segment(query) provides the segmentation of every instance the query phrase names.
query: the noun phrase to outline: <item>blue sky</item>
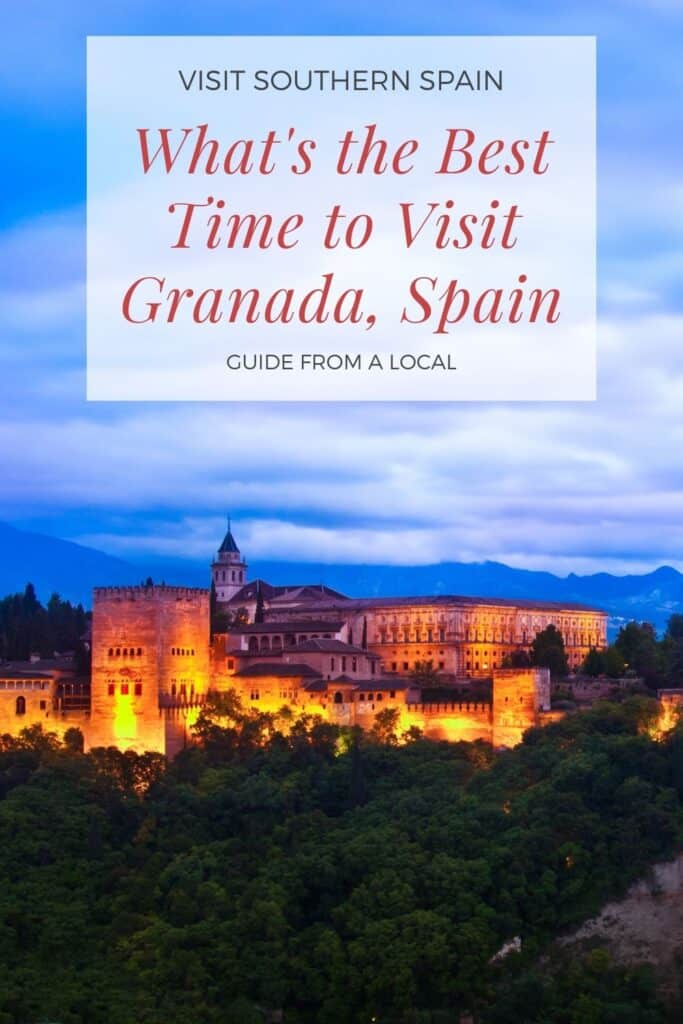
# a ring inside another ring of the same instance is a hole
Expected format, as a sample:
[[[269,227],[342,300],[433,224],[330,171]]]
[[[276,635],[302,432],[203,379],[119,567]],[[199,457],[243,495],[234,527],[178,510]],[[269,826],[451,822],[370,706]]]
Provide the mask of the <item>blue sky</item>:
[[[135,561],[209,558],[223,529],[226,510],[238,521],[241,544],[251,558],[412,563],[493,558],[519,566],[557,571],[640,571],[666,562],[683,569],[683,141],[681,126],[683,7],[681,0],[602,0],[574,3],[558,14],[547,3],[475,2],[457,3],[331,4],[314,14],[303,4],[205,2],[27,2],[4,9],[0,26],[0,108],[4,141],[0,222],[0,517],[14,524],[85,542]],[[85,35],[90,34],[262,33],[596,34],[598,38],[599,280],[599,401],[589,404],[522,404],[302,406],[86,404],[84,397],[84,193]]]

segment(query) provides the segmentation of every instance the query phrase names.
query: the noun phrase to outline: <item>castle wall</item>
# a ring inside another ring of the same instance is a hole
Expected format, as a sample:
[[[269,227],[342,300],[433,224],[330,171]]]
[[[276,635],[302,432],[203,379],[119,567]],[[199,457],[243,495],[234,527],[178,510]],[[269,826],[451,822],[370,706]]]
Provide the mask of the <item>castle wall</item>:
[[[0,734],[16,735],[23,729],[39,724],[46,731],[58,731],[58,724],[53,711],[53,695],[54,685],[51,679],[47,678],[28,679],[22,678],[0,680]]]
[[[418,727],[429,740],[445,740],[451,742],[484,740],[491,743],[492,737],[492,728],[491,705],[484,703],[456,703],[452,704],[406,704],[401,717],[401,730],[405,731],[412,726]]]

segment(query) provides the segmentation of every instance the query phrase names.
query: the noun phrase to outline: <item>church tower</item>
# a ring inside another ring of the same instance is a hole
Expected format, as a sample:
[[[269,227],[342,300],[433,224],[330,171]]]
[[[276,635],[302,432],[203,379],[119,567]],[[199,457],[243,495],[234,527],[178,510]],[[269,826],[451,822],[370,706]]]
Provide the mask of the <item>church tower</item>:
[[[215,589],[216,599],[219,604],[229,602],[234,596],[247,582],[247,565],[243,559],[233,536],[231,529],[230,519],[228,519],[228,526],[226,535],[211,566],[212,574],[212,581]]]

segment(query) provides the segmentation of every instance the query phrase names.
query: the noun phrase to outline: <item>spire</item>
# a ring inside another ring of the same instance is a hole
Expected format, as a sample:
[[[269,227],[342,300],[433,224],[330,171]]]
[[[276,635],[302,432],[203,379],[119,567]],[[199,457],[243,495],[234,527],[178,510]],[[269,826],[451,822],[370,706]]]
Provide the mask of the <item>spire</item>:
[[[239,550],[231,531],[231,518],[228,514],[227,521],[227,531],[223,541],[219,549],[219,553],[223,553],[240,554]]]

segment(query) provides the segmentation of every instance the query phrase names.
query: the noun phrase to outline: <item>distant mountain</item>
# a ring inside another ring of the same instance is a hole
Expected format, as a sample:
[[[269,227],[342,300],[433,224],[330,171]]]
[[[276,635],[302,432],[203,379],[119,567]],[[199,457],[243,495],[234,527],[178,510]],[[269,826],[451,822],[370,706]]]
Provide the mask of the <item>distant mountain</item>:
[[[469,563],[449,562],[424,566],[361,565],[266,561],[251,561],[249,570],[251,577],[259,576],[274,584],[297,583],[323,583],[350,596],[417,596],[449,593],[463,595],[578,602],[595,605],[609,611],[613,629],[632,618],[653,622],[660,631],[673,611],[683,612],[683,574],[668,566],[643,575],[615,576],[607,573],[562,577],[548,573],[513,568],[497,562]],[[156,580],[185,585],[208,586],[209,566],[187,561],[151,561],[140,567],[79,544],[21,530],[0,523],[0,596],[23,588],[30,579],[43,601],[55,590],[64,598],[90,605],[92,586],[135,584],[150,575]]]
[[[39,534],[16,529],[0,522],[0,596],[23,590],[27,582],[32,582],[40,599],[46,602],[53,592],[58,592],[62,598],[90,606],[92,588],[98,585],[139,583],[146,574],[138,567],[89,547]]]

